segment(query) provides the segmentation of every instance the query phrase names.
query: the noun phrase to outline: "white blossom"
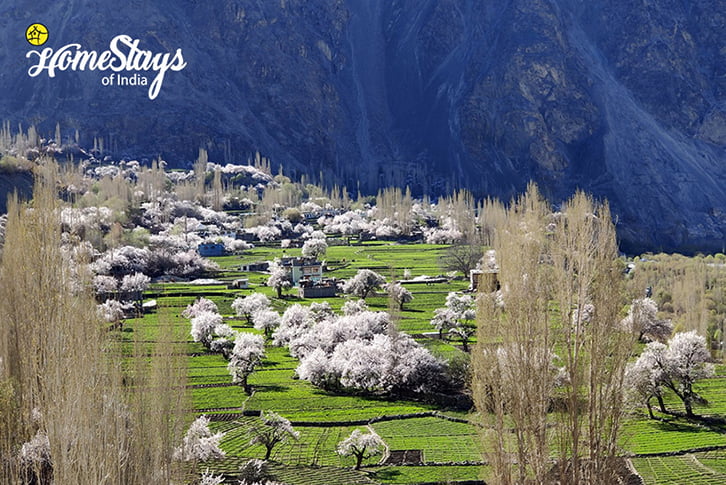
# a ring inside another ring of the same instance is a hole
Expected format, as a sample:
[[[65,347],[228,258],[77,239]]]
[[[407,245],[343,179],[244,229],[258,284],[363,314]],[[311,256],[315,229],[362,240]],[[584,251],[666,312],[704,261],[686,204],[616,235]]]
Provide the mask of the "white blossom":
[[[274,331],[273,336],[273,344],[277,346],[287,346],[291,341],[301,337],[313,323],[309,308],[298,304],[294,304],[287,308],[281,317],[279,326]]]
[[[221,485],[224,481],[224,475],[222,474],[216,476],[207,469],[200,477],[199,485]]]
[[[263,412],[261,416],[263,424],[255,427],[251,430],[255,436],[251,439],[250,444],[260,444],[266,447],[266,453],[265,460],[269,459],[274,446],[291,438],[295,440],[299,439],[300,433],[294,429],[289,420],[273,412]]]
[[[360,430],[356,429],[349,436],[337,444],[336,452],[342,456],[354,456],[356,459],[355,469],[359,469],[363,459],[382,454],[385,449],[385,443],[375,431],[363,434]]]
[[[315,238],[310,238],[303,244],[302,251],[302,256],[308,258],[318,259],[326,253],[328,245],[325,239]]]
[[[237,316],[244,317],[251,323],[253,314],[259,311],[268,309],[270,305],[270,301],[265,294],[255,292],[245,297],[239,297],[234,300],[231,306],[236,312]]]
[[[282,291],[290,288],[292,284],[288,271],[282,266],[278,260],[270,261],[269,268],[270,276],[267,281],[267,285],[273,288],[277,291],[278,299],[281,295]]]
[[[117,322],[124,318],[126,306],[119,301],[110,299],[103,303],[97,306],[99,314],[103,320],[109,323]]]
[[[145,291],[148,287],[150,283],[151,279],[143,273],[135,272],[137,273],[124,275],[121,284],[121,291],[134,293],[139,292],[139,293]]]
[[[264,341],[261,336],[243,332],[238,332],[235,337],[235,341],[230,360],[227,368],[232,377],[232,382],[246,387],[248,376],[252,373],[254,369],[261,361],[265,354],[264,347]]]
[[[394,283],[386,285],[386,289],[388,293],[389,297],[399,304],[399,308],[402,310],[405,303],[408,303],[412,301],[414,297],[410,290],[398,283]]]
[[[352,315],[363,312],[368,310],[368,306],[363,298],[356,300],[348,300],[342,305],[341,310],[344,315]]]
[[[639,340],[648,340],[665,341],[671,336],[673,329],[673,325],[670,320],[657,318],[658,307],[655,301],[649,298],[634,299],[627,315],[622,323],[627,328],[638,335]]]
[[[198,315],[203,312],[207,312],[218,313],[218,307],[213,301],[203,297],[199,297],[182,312],[182,316],[186,318],[192,318]]]
[[[209,346],[211,342],[211,338],[217,326],[224,323],[220,314],[208,311],[201,312],[191,319],[191,336],[195,342],[200,342],[206,346]]]
[[[360,269],[355,276],[348,280],[343,287],[343,292],[349,294],[365,299],[374,289],[378,288],[385,283],[385,278],[381,275],[369,269]]]
[[[203,414],[191,424],[184,438],[182,446],[176,449],[174,453],[174,458],[178,460],[189,461],[206,461],[223,458],[225,454],[219,446],[221,441],[225,433],[220,433],[212,434],[209,428],[209,424],[210,420]]]
[[[263,331],[269,337],[274,329],[280,325],[280,316],[276,311],[269,309],[261,309],[252,314],[252,321],[255,329]]]
[[[40,430],[39,429],[32,439],[22,445],[19,454],[21,464],[26,467],[40,468],[51,464],[50,443],[47,434]]]

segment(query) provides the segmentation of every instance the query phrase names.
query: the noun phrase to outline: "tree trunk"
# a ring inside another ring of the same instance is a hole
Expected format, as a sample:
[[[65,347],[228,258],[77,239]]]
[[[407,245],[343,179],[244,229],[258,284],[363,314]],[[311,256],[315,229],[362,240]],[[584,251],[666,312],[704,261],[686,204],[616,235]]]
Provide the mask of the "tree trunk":
[[[650,401],[651,398],[648,398],[645,403],[649,414],[650,419],[655,419]]]
[[[692,405],[692,400],[690,396],[688,397],[684,397],[683,401],[687,417],[693,417],[695,416],[693,412]]]
[[[241,377],[241,379],[239,383],[241,387],[243,387],[244,390],[247,395],[251,395],[251,387],[248,383],[248,377],[246,374]]]
[[[266,446],[266,454],[264,459],[266,462],[270,458],[273,447],[271,446]]]
[[[662,396],[659,395],[655,397],[657,398],[660,410],[662,413],[667,414],[668,412],[665,406]]]
[[[354,469],[357,470],[359,470],[362,464],[363,458],[363,453],[362,453],[354,455],[356,456],[356,464]]]

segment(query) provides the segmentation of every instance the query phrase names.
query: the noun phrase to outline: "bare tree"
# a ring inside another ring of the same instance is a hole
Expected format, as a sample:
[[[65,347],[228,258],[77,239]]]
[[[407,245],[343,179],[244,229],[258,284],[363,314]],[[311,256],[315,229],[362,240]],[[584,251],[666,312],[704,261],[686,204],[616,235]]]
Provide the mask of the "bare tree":
[[[266,451],[264,460],[269,460],[273,449],[276,445],[289,439],[298,440],[300,433],[294,429],[289,420],[274,412],[268,411],[261,414],[262,423],[251,430],[254,435],[249,444],[261,444],[265,447]]]
[[[531,476],[536,484],[543,482],[550,466],[551,438],[548,428],[548,410],[555,377],[552,367],[552,356],[555,343],[550,329],[551,267],[542,264],[541,256],[547,252],[548,242],[544,232],[548,208],[535,187],[531,186],[525,195],[510,207],[507,217],[496,231],[495,246],[499,260],[501,281],[506,291],[506,311],[497,303],[495,294],[483,294],[481,298],[477,349],[472,355],[474,399],[477,407],[489,425],[484,439],[490,443],[488,457],[493,473],[492,482],[507,485],[524,482]]]
[[[440,259],[439,263],[442,269],[446,271],[461,271],[467,278],[471,270],[476,268],[483,255],[483,247],[477,239],[473,241],[464,241],[453,244],[447,249],[445,254]]]
[[[551,214],[534,186],[530,186],[526,194],[511,206],[506,218],[494,232],[504,303],[499,305],[495,293],[481,297],[478,345],[473,357],[475,403],[490,423],[495,444],[490,454],[495,484],[525,483],[531,477],[536,484],[551,480],[553,471],[560,483],[613,484],[613,466],[623,411],[623,383],[625,366],[635,338],[617,316],[623,304],[614,227],[608,209],[580,192],[563,205],[561,213]],[[553,453],[558,456],[556,469],[550,470],[550,457]],[[560,399],[562,404],[550,410]]]
[[[554,297],[559,309],[556,339],[562,344],[562,358],[568,382],[563,388],[567,407],[559,431],[559,478],[569,483],[609,484],[615,481],[614,459],[617,453],[617,443],[624,411],[623,400],[625,366],[631,354],[634,342],[633,334],[619,323],[619,313],[624,303],[621,272],[617,262],[618,253],[615,230],[607,204],[598,204],[582,192],[578,192],[562,208],[561,213],[556,215],[550,228],[552,232],[551,256],[555,289]]]
[[[54,182],[58,176],[48,162],[44,169],[51,173],[36,180],[32,209],[14,199],[9,203],[6,242],[0,267],[0,350],[0,453],[0,483],[17,483],[22,481],[18,451],[35,436],[47,441],[46,454],[51,465],[54,483],[169,483],[177,480],[171,460],[173,445],[182,437],[181,414],[187,407],[180,397],[186,373],[181,361],[171,356],[179,350],[172,342],[184,339],[179,335],[158,337],[161,346],[153,349],[155,356],[151,363],[146,357],[147,346],[142,359],[129,355],[128,365],[121,367],[122,355],[95,311],[95,302],[91,293],[90,276],[80,267],[72,272],[61,247],[59,209]],[[124,371],[134,375],[134,386],[125,385]],[[38,447],[26,446],[26,458]]]

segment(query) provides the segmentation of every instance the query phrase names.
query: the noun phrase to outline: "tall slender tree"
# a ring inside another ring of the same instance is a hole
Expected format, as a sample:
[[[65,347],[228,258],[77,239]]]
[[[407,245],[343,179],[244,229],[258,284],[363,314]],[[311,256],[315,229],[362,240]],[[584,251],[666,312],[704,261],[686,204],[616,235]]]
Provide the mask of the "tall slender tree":
[[[548,409],[554,382],[552,359],[554,344],[550,327],[551,267],[542,263],[542,255],[547,253],[549,241],[544,230],[547,223],[548,208],[535,186],[530,186],[526,194],[510,206],[506,219],[497,228],[495,243],[500,269],[499,276],[505,290],[505,310],[499,305],[495,294],[481,296],[477,350],[472,355],[474,378],[473,384],[476,406],[489,422],[489,432],[485,433],[486,441],[492,443],[488,457],[494,473],[493,482],[506,485],[525,482],[528,476],[534,477],[535,483],[543,483],[550,465],[550,434],[548,430]],[[515,433],[508,432],[513,424]]]
[[[120,346],[114,344],[112,334],[97,317],[88,277],[81,268],[72,271],[61,246],[59,202],[56,198],[57,171],[49,161],[44,168],[45,173],[37,178],[32,204],[22,204],[15,199],[10,200],[5,247],[0,264],[0,436],[0,483],[18,483],[23,474],[22,445],[27,443],[26,450],[35,448],[34,444],[47,439],[45,466],[35,468],[30,478],[42,483],[52,477],[54,483],[94,484],[101,483],[168,483],[174,479],[171,452],[176,441],[173,434],[184,406],[173,389],[179,383],[172,376],[184,377],[184,369],[171,360],[156,360],[152,365],[140,357],[124,371]],[[168,357],[178,349],[167,347]],[[153,400],[148,392],[143,389],[154,389]],[[165,344],[179,339],[171,336]]]
[[[558,307],[557,339],[561,342],[565,375],[569,379],[564,388],[566,407],[559,435],[560,478],[568,483],[606,484],[615,482],[614,461],[624,408],[623,399],[625,366],[631,354],[634,342],[633,334],[621,325],[619,314],[624,305],[621,271],[617,263],[618,253],[615,230],[607,204],[599,204],[582,192],[578,192],[565,204],[553,222],[551,251],[555,287],[554,300]]]
[[[477,407],[489,421],[495,443],[490,454],[495,483],[545,483],[555,478],[561,483],[574,484],[581,483],[602,484],[614,482],[614,461],[623,411],[623,382],[625,366],[635,338],[620,322],[619,313],[623,304],[614,227],[606,204],[598,204],[583,193],[578,193],[562,206],[561,212],[552,214],[534,186],[530,186],[526,194],[513,204],[495,230],[495,248],[500,269],[501,297],[493,293],[481,298],[478,346],[472,357],[474,373],[473,383]],[[550,456],[557,455],[557,466],[551,470]]]

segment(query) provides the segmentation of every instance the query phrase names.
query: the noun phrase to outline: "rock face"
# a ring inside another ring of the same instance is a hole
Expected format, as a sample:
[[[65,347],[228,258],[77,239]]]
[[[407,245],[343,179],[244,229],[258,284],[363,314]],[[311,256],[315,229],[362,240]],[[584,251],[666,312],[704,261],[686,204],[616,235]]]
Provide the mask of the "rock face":
[[[437,194],[456,187],[468,187],[476,194],[509,198],[533,179],[553,201],[564,199],[579,187],[611,201],[625,249],[722,250],[726,234],[726,0],[515,0],[488,3],[477,0],[246,0],[129,2],[122,5],[109,1],[35,2],[30,6],[0,0],[0,69],[0,118],[34,123],[51,135],[58,120],[64,133],[78,129],[83,143],[100,136],[116,156],[162,156],[174,165],[192,161],[201,145],[208,149],[214,162],[241,161],[257,150],[293,172],[371,192],[381,185],[409,185],[415,193]],[[145,88],[100,85],[101,72],[61,72],[54,78],[28,78],[24,29],[33,22],[43,22],[50,31],[49,47],[78,42],[88,49],[104,50],[113,36],[123,32],[141,40],[141,46],[158,52],[183,48],[187,68],[167,74],[158,98],[150,102]]]

